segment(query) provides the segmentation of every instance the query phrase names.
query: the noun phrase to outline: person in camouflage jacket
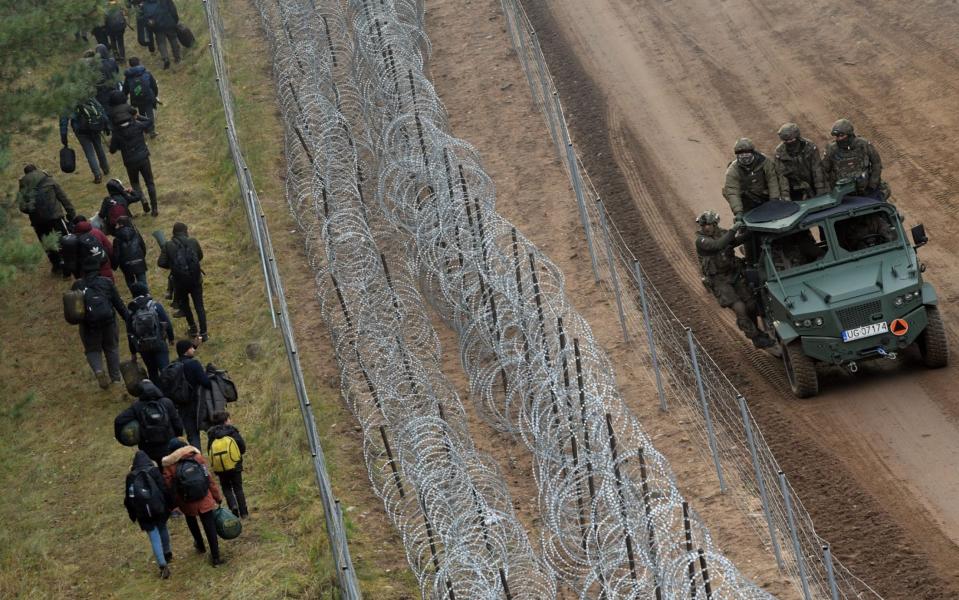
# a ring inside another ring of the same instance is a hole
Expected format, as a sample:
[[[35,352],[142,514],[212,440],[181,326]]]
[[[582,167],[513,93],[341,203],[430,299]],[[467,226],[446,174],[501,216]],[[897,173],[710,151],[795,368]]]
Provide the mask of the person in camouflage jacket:
[[[818,149],[815,143],[805,138],[801,137],[799,127],[794,123],[786,123],[778,131],[779,138],[783,141],[775,148],[774,163],[778,171],[786,179],[790,199],[796,201],[808,199],[828,193],[825,177]]]

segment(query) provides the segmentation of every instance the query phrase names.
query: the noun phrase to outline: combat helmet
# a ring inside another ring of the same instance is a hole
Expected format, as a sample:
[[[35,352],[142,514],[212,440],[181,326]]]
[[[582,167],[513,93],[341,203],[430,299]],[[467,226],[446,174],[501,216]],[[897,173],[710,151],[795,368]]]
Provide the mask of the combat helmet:
[[[755,152],[755,146],[751,139],[745,137],[738,139],[734,146],[734,153],[738,154],[743,153],[748,153]]]
[[[720,218],[719,214],[715,211],[710,209],[702,213],[696,218],[696,222],[701,226],[710,224],[713,225],[718,225]]]
[[[838,120],[832,125],[831,136],[844,135],[850,136],[854,135],[854,127],[850,120],[843,118]]]
[[[779,127],[778,136],[782,141],[787,141],[797,139],[800,137],[800,131],[799,127],[796,123],[788,122]]]

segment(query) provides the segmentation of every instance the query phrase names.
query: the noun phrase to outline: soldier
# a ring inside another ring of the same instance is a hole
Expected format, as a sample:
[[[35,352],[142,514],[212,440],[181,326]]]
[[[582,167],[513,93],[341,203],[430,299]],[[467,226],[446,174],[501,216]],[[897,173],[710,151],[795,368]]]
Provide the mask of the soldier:
[[[778,136],[782,141],[775,150],[774,162],[778,171],[787,181],[790,199],[796,201],[803,200],[826,194],[828,190],[817,146],[811,141],[801,137],[799,127],[794,123],[784,123],[778,131]]]
[[[701,214],[696,220],[700,227],[696,239],[696,248],[702,271],[704,284],[713,292],[721,307],[732,309],[736,315],[737,326],[752,342],[756,348],[766,348],[774,345],[773,339],[756,327],[756,319],[758,312],[756,300],[743,275],[743,261],[735,256],[734,248],[742,242],[742,238],[735,234],[744,226],[740,223],[734,224],[733,228],[727,231],[718,226],[719,216],[715,211],[710,210]]]
[[[772,199],[789,199],[788,184],[783,176],[779,174],[774,164],[761,153],[757,151],[752,141],[747,138],[740,138],[734,146],[735,160],[730,163],[726,171],[723,193],[737,221],[741,221],[742,213],[751,209]]]
[[[835,140],[828,145],[825,151],[822,164],[828,185],[833,188],[839,180],[848,178],[856,181],[856,194],[886,200],[891,196],[889,185],[881,179],[882,165],[880,155],[873,145],[865,139],[855,135],[853,124],[846,118],[834,122],[831,133]]]

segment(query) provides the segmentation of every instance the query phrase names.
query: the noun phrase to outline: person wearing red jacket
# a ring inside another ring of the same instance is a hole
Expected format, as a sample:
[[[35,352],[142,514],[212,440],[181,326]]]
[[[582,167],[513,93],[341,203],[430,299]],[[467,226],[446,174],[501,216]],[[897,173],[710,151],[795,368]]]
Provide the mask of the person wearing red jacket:
[[[95,228],[83,215],[77,215],[73,221],[73,233],[78,236],[90,233],[98,240],[106,253],[108,260],[104,260],[101,264],[99,270],[99,275],[114,281],[113,262],[114,253],[112,243],[106,234],[99,229]]]
[[[167,487],[173,491],[175,506],[179,508],[185,516],[188,527],[193,537],[195,548],[203,554],[206,550],[197,520],[198,516],[211,550],[210,561],[214,567],[224,562],[220,556],[215,521],[214,511],[223,499],[220,489],[205,460],[198,449],[189,445],[180,438],[174,438],[168,445],[169,454],[162,459],[163,475]],[[208,479],[208,488],[206,494],[198,500],[190,501],[185,499],[177,487],[177,468],[181,461],[191,459],[202,467]]]

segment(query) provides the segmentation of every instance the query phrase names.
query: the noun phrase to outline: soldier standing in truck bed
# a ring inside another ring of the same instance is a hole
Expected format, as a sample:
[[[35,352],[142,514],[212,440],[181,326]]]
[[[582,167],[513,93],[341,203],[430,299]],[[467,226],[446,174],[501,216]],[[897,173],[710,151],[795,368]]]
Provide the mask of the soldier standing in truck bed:
[[[737,222],[741,221],[743,213],[772,199],[789,199],[788,184],[785,179],[778,171],[772,161],[768,160],[766,156],[757,151],[752,141],[748,138],[740,138],[734,146],[735,160],[730,163],[726,171],[723,195],[729,204]]]
[[[881,179],[882,165],[880,155],[873,145],[866,139],[855,135],[853,124],[847,119],[843,118],[835,122],[831,131],[834,141],[829,143],[822,160],[822,164],[828,185],[832,188],[841,179],[853,179],[856,183],[856,195],[872,197],[886,201],[892,193],[887,183]]]
[[[826,194],[828,190],[818,149],[815,143],[800,136],[800,128],[794,123],[784,123],[778,131],[778,136],[782,140],[775,150],[774,161],[778,171],[785,178],[788,185],[789,198],[794,201],[799,201]]]

